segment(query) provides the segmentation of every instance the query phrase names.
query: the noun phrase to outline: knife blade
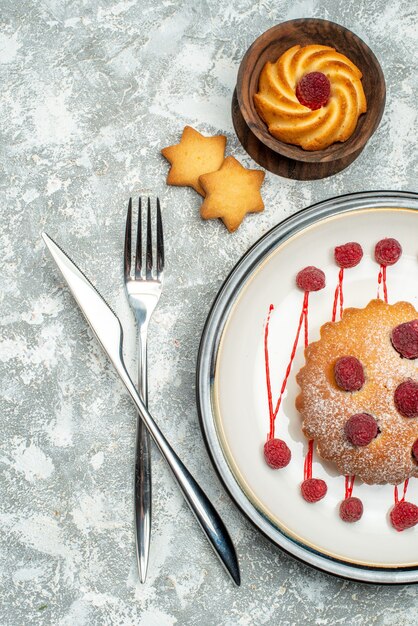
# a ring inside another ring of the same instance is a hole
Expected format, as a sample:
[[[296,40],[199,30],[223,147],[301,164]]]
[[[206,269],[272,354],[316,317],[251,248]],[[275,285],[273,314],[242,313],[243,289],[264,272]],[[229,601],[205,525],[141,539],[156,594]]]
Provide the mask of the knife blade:
[[[122,351],[123,343],[123,331],[118,317],[84,274],[54,240],[45,232],[41,235],[51,255],[58,267],[81,311],[125,386],[142,420],[161,453],[167,462],[188,504],[200,525],[208,541],[233,581],[240,586],[240,571],[236,551],[227,529],[220,516],[202,489],[170,445],[141,399],[125,367]]]

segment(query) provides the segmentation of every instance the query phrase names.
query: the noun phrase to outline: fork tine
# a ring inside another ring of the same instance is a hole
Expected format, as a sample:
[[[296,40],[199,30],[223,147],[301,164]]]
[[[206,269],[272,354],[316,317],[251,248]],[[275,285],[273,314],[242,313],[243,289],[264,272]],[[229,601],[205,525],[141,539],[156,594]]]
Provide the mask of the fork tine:
[[[128,204],[128,209],[126,223],[125,232],[124,255],[124,273],[125,281],[129,279],[130,275],[131,267],[131,240],[132,218],[132,198],[130,198]]]
[[[163,231],[161,211],[160,202],[158,197],[157,200],[157,276],[163,271],[164,265],[164,246]]]
[[[152,246],[152,237],[151,214],[151,206],[150,199],[148,196],[147,219],[147,232],[146,255],[146,276],[147,280],[152,278],[152,267],[153,263]]]
[[[142,257],[142,204],[141,197],[139,197],[138,206],[137,236],[136,245],[135,270],[135,279],[141,279]]]

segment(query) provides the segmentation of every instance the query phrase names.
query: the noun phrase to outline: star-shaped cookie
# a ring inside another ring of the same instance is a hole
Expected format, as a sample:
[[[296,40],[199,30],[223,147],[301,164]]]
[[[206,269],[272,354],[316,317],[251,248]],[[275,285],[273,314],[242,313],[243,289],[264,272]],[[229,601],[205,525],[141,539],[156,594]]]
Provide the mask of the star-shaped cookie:
[[[187,125],[183,131],[180,143],[162,149],[160,153],[170,162],[171,166],[167,178],[167,184],[181,186],[190,186],[203,196],[204,192],[199,182],[199,177],[204,174],[218,170],[223,163],[226,144],[226,137],[222,135],[210,137],[205,137],[191,127]]]
[[[200,176],[199,181],[206,195],[201,207],[201,217],[204,219],[221,218],[230,232],[236,231],[246,214],[252,212],[261,212],[265,207],[260,193],[260,189],[266,173],[259,170],[251,170],[244,167],[232,156],[228,156],[224,161],[221,168],[217,171]]]

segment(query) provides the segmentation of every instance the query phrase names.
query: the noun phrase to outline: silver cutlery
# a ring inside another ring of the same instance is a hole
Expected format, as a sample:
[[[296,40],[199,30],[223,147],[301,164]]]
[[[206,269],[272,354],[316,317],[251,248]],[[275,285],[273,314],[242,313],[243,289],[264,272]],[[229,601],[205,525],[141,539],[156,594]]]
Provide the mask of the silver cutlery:
[[[164,255],[164,244],[161,211],[159,199],[156,200],[156,254],[153,255],[151,205],[149,197],[147,204],[147,221],[145,258],[143,258],[142,243],[142,201],[139,197],[134,268],[131,273],[132,245],[132,198],[129,199],[125,233],[124,262],[124,279],[128,301],[134,312],[137,325],[137,334],[138,390],[145,405],[148,406],[147,361],[147,339],[149,322],[161,295],[163,283]],[[150,438],[146,428],[138,414],[137,425],[135,460],[134,501],[135,505],[135,536],[137,561],[141,582],[145,583],[148,565],[151,527],[152,494],[151,473]]]
[[[168,464],[185,498],[206,536],[211,546],[236,584],[240,586],[240,573],[238,560],[234,546],[227,530],[220,516],[206,495],[167,441],[142,400],[126,369],[122,356],[123,338],[122,327],[118,318],[91,283],[72,261],[47,234],[43,233],[43,238],[51,254],[89,325],[111,361],[130,395],[143,422],[155,443]]]

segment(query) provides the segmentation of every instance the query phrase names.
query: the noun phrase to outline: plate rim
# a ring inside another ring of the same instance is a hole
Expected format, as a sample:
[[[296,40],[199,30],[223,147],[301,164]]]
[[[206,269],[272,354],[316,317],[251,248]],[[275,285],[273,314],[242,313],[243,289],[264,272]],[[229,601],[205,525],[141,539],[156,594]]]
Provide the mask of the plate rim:
[[[323,200],[300,210],[275,225],[253,244],[238,260],[220,287],[207,316],[202,333],[197,357],[196,376],[196,398],[199,421],[208,454],[221,482],[236,506],[263,535],[288,554],[300,561],[321,571],[358,582],[389,584],[412,584],[418,582],[418,566],[397,567],[376,567],[350,563],[330,557],[305,546],[273,526],[245,495],[235,478],[224,454],[217,434],[215,420],[212,409],[215,366],[221,338],[231,311],[243,287],[259,266],[279,244],[307,227],[327,218],[341,214],[366,209],[404,208],[418,211],[418,193],[409,191],[385,190],[348,193]]]

